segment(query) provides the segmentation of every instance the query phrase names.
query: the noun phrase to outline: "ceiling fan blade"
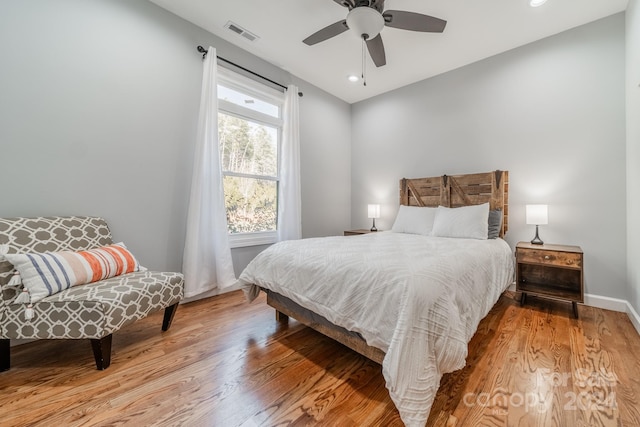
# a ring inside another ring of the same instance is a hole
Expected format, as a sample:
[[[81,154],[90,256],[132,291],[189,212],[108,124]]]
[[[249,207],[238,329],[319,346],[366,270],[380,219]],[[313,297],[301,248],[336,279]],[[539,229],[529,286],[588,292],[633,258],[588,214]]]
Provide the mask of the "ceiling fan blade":
[[[370,55],[375,65],[379,67],[386,65],[386,58],[385,51],[382,39],[380,33],[374,38],[366,41],[367,47]]]
[[[346,7],[350,10],[354,8],[355,6],[354,0],[334,0],[334,2],[335,2],[342,6]]]
[[[303,40],[303,44],[304,43],[310,46],[326,40],[342,33],[348,30],[348,27],[345,20],[341,20],[324,28],[320,30]]]
[[[447,21],[430,16],[412,12],[395,10],[388,10],[383,13],[386,26],[396,28],[415,31],[426,32],[433,32],[440,33],[444,31]]]

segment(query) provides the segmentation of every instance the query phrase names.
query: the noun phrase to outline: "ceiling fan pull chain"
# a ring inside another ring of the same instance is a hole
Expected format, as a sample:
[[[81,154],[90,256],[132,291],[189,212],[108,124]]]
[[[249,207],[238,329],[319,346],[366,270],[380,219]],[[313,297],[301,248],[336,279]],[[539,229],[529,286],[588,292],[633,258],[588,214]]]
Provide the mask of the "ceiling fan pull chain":
[[[366,86],[366,51],[365,53],[366,42],[365,35],[363,35],[362,38],[362,72],[363,86]]]

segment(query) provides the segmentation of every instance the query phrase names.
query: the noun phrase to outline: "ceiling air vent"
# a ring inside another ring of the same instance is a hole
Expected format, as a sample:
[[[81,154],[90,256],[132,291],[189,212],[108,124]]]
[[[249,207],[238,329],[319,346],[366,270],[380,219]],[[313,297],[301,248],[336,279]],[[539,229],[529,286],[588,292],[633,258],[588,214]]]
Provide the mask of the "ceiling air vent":
[[[239,25],[230,21],[228,21],[223,27],[235,33],[252,42],[260,38],[256,35],[243,28]]]

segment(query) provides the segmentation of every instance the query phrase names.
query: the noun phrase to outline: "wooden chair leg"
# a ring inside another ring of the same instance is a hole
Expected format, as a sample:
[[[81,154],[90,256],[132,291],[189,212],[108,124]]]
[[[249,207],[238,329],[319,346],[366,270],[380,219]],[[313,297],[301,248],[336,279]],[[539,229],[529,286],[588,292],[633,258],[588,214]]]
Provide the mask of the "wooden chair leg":
[[[97,369],[99,370],[103,370],[109,367],[110,364],[111,354],[112,334],[111,334],[99,339],[91,339],[91,343],[93,351]]]
[[[164,315],[162,327],[162,331],[167,331],[170,327],[174,317],[176,311],[179,304],[175,303],[174,305],[166,307],[164,313]]]
[[[0,372],[10,370],[10,339],[0,339]]]

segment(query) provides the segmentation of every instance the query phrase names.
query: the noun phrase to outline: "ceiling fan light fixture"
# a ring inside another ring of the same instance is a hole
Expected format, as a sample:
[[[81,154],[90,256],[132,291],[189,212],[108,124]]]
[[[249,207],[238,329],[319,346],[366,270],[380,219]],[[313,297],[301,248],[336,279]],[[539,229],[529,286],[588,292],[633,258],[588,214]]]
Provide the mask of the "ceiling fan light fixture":
[[[548,0],[530,0],[530,6],[533,7],[537,7],[543,5]]]
[[[354,83],[359,81],[359,77],[355,75],[349,75],[347,78],[349,81]]]
[[[353,8],[347,15],[346,22],[349,29],[355,32],[359,38],[366,37],[364,38],[369,40],[375,38],[381,31],[384,27],[385,21],[382,15],[377,11],[367,6]]]

